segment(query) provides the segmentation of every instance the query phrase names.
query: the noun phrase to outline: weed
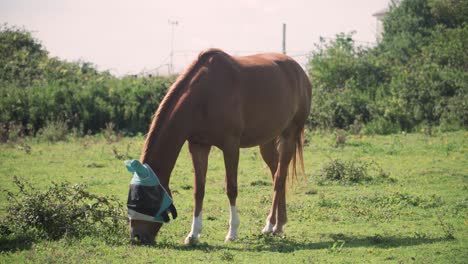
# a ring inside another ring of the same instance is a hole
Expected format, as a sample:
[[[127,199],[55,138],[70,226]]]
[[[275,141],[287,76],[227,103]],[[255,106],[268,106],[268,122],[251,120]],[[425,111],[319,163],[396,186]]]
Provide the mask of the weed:
[[[260,180],[256,180],[258,181],[254,181],[250,183],[250,186],[270,186],[273,185],[269,182],[264,181]]]
[[[354,204],[366,204],[366,207],[370,206],[382,208],[389,207],[408,207],[408,206],[424,208],[425,209],[434,208],[442,206],[444,202],[441,197],[436,195],[432,195],[427,198],[403,192],[395,192],[388,195],[378,195],[371,197],[364,196],[357,199],[351,199],[350,202]]]
[[[260,202],[259,200],[260,204],[265,204],[263,205],[268,204],[270,203],[270,198],[267,196],[263,195],[262,197],[261,195]]]
[[[341,204],[337,201],[330,199],[326,199],[324,195],[323,194],[319,196],[319,200],[318,200],[317,204],[319,207],[336,208],[341,207]]]
[[[395,136],[390,146],[390,150],[387,151],[387,154],[392,155],[396,155],[400,153],[402,146],[402,144],[400,138],[397,136]]]
[[[430,137],[434,135],[434,130],[432,126],[430,125],[426,125],[428,126],[424,126],[421,130],[421,132],[425,134],[425,135]]]
[[[68,128],[66,122],[62,121],[49,121],[51,122],[47,122],[45,126],[39,130],[39,134],[42,139],[48,142],[50,142],[65,141],[68,133]]]
[[[340,241],[335,241],[328,250],[328,252],[332,253],[334,254],[339,253],[341,252],[344,245],[345,245],[346,241],[338,240]]]
[[[223,261],[233,261],[234,259],[234,255],[227,250],[223,250],[221,253],[220,259]]]
[[[23,143],[18,146],[18,147],[20,150],[24,150],[26,154],[29,154],[27,155],[31,154],[31,151],[32,149],[30,145],[23,142]]]
[[[316,189],[311,189],[307,191],[304,193],[307,195],[314,195],[318,193],[318,190]]]
[[[113,122],[109,122],[105,124],[105,128],[101,130],[104,136],[104,137],[108,143],[114,143],[120,141],[120,140],[122,137],[122,135],[120,133],[116,133],[115,131],[116,127],[114,123]]]
[[[193,188],[191,185],[185,184],[180,187],[184,190],[189,190]]]
[[[322,178],[327,180],[347,182],[358,182],[364,180],[368,180],[366,168],[364,163],[360,162],[353,162],[337,160],[332,159],[329,163],[322,167],[321,174]]]
[[[440,226],[443,231],[446,239],[451,240],[455,239],[455,234],[454,236],[455,231],[455,227],[450,223],[445,220],[445,216],[443,213],[439,213],[438,215],[437,213],[437,219],[436,226]]]
[[[217,217],[213,216],[208,216],[207,219],[209,221],[213,221],[217,220]]]
[[[115,146],[112,146],[112,151],[114,155],[115,158],[119,160],[124,160],[129,159],[131,158],[129,154],[130,148],[130,144],[131,143],[127,144],[126,153],[124,154],[119,151]]]
[[[419,232],[414,232],[414,237],[417,239],[427,239],[427,235],[423,233]]]
[[[335,147],[344,147],[345,143],[346,145],[347,138],[346,131],[341,129],[335,131]]]
[[[468,199],[464,199],[460,201],[458,201],[456,202],[453,207],[453,214],[457,215],[461,214],[460,215],[464,213],[464,214],[468,214]]]
[[[358,115],[354,121],[349,127],[350,132],[354,135],[361,135],[362,129],[364,126],[364,122],[362,120],[362,116],[360,115]]]
[[[395,181],[389,178],[389,173],[385,172],[376,162],[372,161],[365,161],[355,160],[345,161],[338,159],[330,159],[330,162],[324,165],[321,169],[319,174],[323,181],[320,183],[324,184],[328,181],[334,181],[339,182],[345,184],[353,183],[368,182],[374,180],[384,180]]]
[[[257,152],[252,152],[250,156],[250,158],[254,161],[256,161],[258,158]]]
[[[458,146],[457,146],[452,142],[450,143],[448,143],[444,144],[443,150],[445,154],[445,156],[449,156],[451,152],[453,152],[457,150],[458,150]]]
[[[0,142],[15,142],[24,137],[24,130],[22,125],[18,123],[14,122],[10,122],[8,123],[0,123]]]
[[[101,168],[106,167],[102,164],[96,163],[93,163],[95,162],[91,163],[85,166],[88,168]]]

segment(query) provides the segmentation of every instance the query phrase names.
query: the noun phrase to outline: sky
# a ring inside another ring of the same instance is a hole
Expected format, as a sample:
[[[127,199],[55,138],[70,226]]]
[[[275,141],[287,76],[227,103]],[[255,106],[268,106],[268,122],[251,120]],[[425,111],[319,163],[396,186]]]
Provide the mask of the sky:
[[[34,37],[40,40],[51,56],[70,61],[80,60],[93,63],[100,70],[108,70],[117,75],[145,73],[160,74],[167,74],[172,48],[174,71],[180,72],[203,50],[209,48],[220,48],[233,55],[245,55],[264,52],[282,52],[282,24],[286,23],[286,52],[302,64],[307,62],[307,56],[314,48],[320,37],[331,38],[341,32],[355,32],[354,38],[358,44],[371,45],[376,42],[376,18],[371,15],[387,7],[389,0],[207,0],[73,0],[0,0],[0,23],[22,27],[32,32]],[[170,24],[177,20],[177,25]]]

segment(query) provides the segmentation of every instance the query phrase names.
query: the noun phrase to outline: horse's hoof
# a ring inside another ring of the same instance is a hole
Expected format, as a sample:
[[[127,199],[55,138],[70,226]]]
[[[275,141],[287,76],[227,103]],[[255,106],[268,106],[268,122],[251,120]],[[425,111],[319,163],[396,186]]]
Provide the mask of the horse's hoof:
[[[234,241],[238,239],[238,236],[236,235],[230,235],[226,236],[226,237],[224,242],[227,243]]]
[[[275,226],[272,231],[272,234],[276,236],[282,236],[283,234],[283,230],[280,228],[278,228]]]
[[[262,232],[264,234],[269,234],[273,233],[273,225],[269,223],[267,223],[263,229]]]
[[[193,236],[190,235],[186,237],[184,243],[185,245],[192,246],[197,245],[199,243],[199,239]]]

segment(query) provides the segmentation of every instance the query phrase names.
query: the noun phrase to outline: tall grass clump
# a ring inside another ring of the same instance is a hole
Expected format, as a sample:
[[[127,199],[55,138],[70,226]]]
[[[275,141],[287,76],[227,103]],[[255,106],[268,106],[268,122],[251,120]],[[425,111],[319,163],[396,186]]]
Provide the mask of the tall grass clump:
[[[331,182],[338,182],[344,184],[367,182],[377,180],[381,180],[390,179],[389,174],[382,169],[376,162],[372,161],[351,160],[347,161],[342,160],[338,159],[330,159],[330,161],[324,165],[321,169],[319,173],[320,177],[320,183]]]
[[[69,132],[66,122],[59,120],[57,121],[51,121],[46,123],[44,127],[41,128],[38,133],[41,139],[46,140],[44,141],[50,142],[65,141]]]

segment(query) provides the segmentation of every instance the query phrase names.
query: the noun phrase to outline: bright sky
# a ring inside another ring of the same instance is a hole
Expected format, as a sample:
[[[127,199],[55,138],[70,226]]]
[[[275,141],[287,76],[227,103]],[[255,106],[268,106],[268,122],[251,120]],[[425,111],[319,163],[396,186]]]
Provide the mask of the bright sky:
[[[118,75],[148,71],[161,74],[167,74],[168,68],[162,65],[170,62],[169,56],[171,49],[171,26],[168,21],[178,21],[178,25],[174,27],[174,71],[181,71],[194,59],[201,50],[212,47],[220,48],[233,55],[242,55],[269,51],[282,52],[282,24],[287,23],[287,38],[286,45],[287,53],[302,63],[306,62],[306,54],[310,52],[318,41],[320,36],[332,38],[338,33],[356,31],[355,40],[366,42],[375,42],[376,34],[376,20],[372,14],[388,6],[388,0],[222,0],[80,0],[0,0],[0,23],[24,27],[40,40],[52,56],[71,61],[82,60],[94,63],[101,70],[108,70]],[[160,66],[159,70],[153,70]]]

